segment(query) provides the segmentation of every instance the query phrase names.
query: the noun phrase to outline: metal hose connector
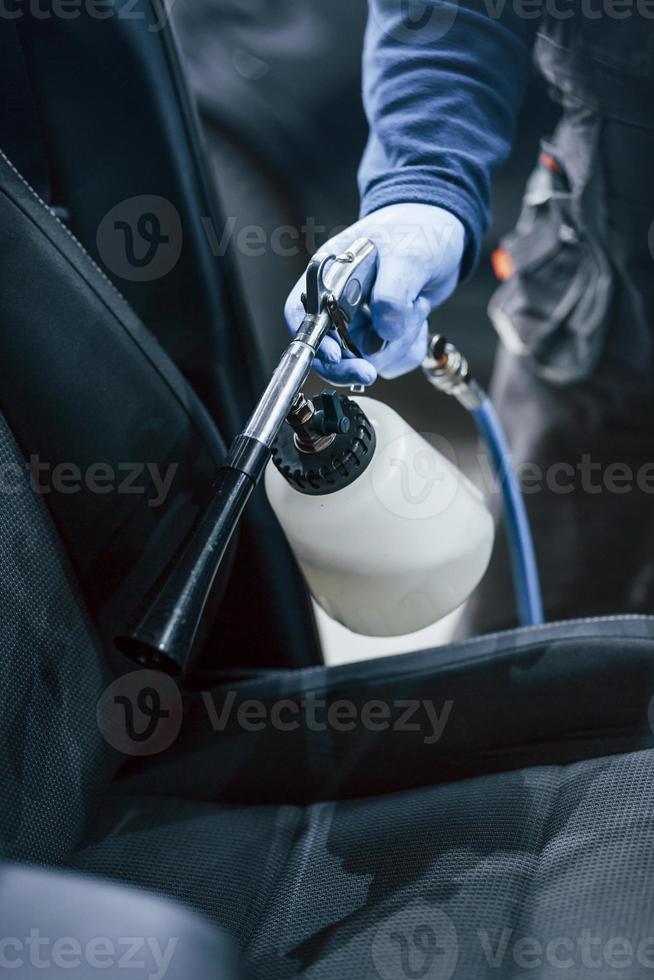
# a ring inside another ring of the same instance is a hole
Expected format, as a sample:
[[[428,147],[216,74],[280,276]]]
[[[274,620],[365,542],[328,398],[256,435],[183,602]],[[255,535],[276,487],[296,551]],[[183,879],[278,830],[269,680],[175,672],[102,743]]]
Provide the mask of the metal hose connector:
[[[483,392],[475,380],[471,377],[467,360],[461,352],[441,335],[434,335],[430,341],[427,355],[422,363],[422,369],[425,376],[432,385],[444,393],[456,397],[460,404],[469,411],[473,411],[481,406],[483,399]]]

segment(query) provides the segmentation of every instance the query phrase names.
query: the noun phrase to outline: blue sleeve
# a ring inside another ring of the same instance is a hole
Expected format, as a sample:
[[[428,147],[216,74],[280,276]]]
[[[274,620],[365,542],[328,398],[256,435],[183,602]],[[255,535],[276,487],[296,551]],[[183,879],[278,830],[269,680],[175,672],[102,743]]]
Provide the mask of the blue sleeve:
[[[406,202],[427,203],[445,208],[460,219],[468,233],[463,275],[473,270],[490,217],[490,187],[493,173],[511,150],[517,116],[530,75],[532,50],[539,14],[519,17],[501,0],[431,0],[421,4],[422,18],[409,21],[411,5],[397,0],[369,0],[369,14],[364,53],[364,102],[371,132],[359,173],[362,216],[390,204]]]

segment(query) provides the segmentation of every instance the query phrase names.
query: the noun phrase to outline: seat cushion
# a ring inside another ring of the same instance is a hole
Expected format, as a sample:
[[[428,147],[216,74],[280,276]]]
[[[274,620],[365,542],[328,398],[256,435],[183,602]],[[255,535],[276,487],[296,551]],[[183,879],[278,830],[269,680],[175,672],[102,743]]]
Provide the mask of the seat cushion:
[[[152,797],[112,797],[73,863],[82,870],[130,881],[188,902],[231,931],[246,950],[253,974],[262,980],[301,976],[330,980],[351,978],[462,977],[560,976],[564,968],[574,977],[650,976],[654,963],[654,751],[645,751],[557,766],[547,766],[483,776],[371,798],[316,803],[308,806],[231,806]],[[614,974],[611,968],[632,958],[632,969]]]
[[[309,803],[384,794],[490,773],[568,762],[643,749],[654,744],[649,718],[650,699],[654,690],[654,618],[633,616],[575,621],[496,634],[441,648],[336,667],[273,672],[239,683],[225,683],[186,698],[184,722],[179,737],[164,751],[144,759],[129,759],[116,786],[122,792],[241,804]]]
[[[114,795],[107,798],[81,846],[70,862],[73,867],[91,873],[141,885],[149,890],[171,896],[198,909],[218,923],[223,923],[242,944],[246,945],[253,927],[278,883],[280,874],[300,832],[302,809],[297,807],[242,807],[203,803],[171,798]]]
[[[649,618],[582,621],[517,632],[373,663],[272,674],[221,687],[189,699],[180,737],[164,752],[126,764],[71,862],[77,868],[135,883],[176,897],[205,912],[239,939],[256,977],[374,978],[463,978],[540,976],[612,976],[631,956],[630,978],[654,967],[654,825],[654,740],[649,722],[654,626]],[[406,719],[407,703],[415,708],[411,722]]]

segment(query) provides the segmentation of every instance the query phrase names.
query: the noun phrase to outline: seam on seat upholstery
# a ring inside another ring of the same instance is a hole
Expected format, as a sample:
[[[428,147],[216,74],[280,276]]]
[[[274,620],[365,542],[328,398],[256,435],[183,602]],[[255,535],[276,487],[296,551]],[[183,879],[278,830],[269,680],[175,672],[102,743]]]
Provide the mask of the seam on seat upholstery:
[[[517,915],[513,927],[515,932],[519,930],[525,916],[525,911],[532,907],[529,900],[541,865],[544,851],[549,844],[548,831],[550,827],[553,814],[560,791],[564,769],[569,768],[565,766],[548,766],[547,768],[556,777],[556,783],[549,795],[547,808],[543,815],[540,830],[538,847],[533,857],[533,867],[531,873],[525,877],[524,884],[516,898],[516,906]],[[511,980],[508,976],[505,980]]]
[[[256,936],[257,930],[265,918],[266,913],[274,903],[284,885],[284,880],[289,870],[291,862],[294,856],[294,846],[302,848],[302,843],[311,830],[311,818],[314,813],[334,804],[322,801],[317,803],[301,807],[301,816],[296,829],[295,838],[289,848],[283,865],[280,869],[279,875],[276,883],[272,883],[267,896],[267,901],[260,903],[260,907],[247,937],[246,946]],[[293,890],[293,897],[297,894],[301,880],[311,856],[311,846],[302,859],[301,872]],[[289,915],[292,910],[292,898],[289,902],[287,893],[287,904]],[[314,832],[311,836],[311,843],[315,836]]]
[[[501,650],[495,649],[463,659],[456,659],[456,649],[478,644],[473,641],[458,645],[449,645],[428,650],[413,651],[378,659],[376,663],[390,669],[377,671],[374,675],[374,683],[383,683],[394,680],[396,674],[395,668],[402,664],[406,668],[400,673],[404,678],[417,679],[434,671],[435,665],[440,668],[465,666],[471,667],[491,661],[508,659],[518,652],[526,654],[539,648],[541,640],[535,639],[521,646]],[[292,681],[299,677],[303,682],[316,676],[315,686],[301,686],[302,693],[314,693],[319,690],[325,691],[324,676],[329,675],[338,681],[342,678],[342,685],[334,684],[329,687],[330,693],[335,694],[343,690],[361,687],[370,683],[370,677],[347,677],[347,668],[363,666],[370,668],[371,660],[347,665],[330,666],[326,665],[279,671],[273,676],[249,678],[238,682],[239,690],[247,691],[271,680]],[[411,670],[411,658],[430,655],[439,659],[440,663],[423,664]],[[651,636],[627,636],[630,643],[654,644],[654,631]],[[582,638],[588,641],[604,641],[611,638],[620,639],[618,633],[607,636],[596,635]],[[575,637],[552,637],[552,642],[571,642]],[[443,654],[452,654],[451,660],[443,660]],[[627,617],[614,617],[617,622]],[[491,637],[478,637],[480,642]],[[654,617],[648,617],[649,621],[654,625]],[[586,621],[570,621],[577,625]],[[229,687],[227,683],[216,688]],[[605,622],[601,619],[588,622]],[[504,634],[496,634],[498,640]],[[633,619],[643,619],[636,615]],[[289,688],[283,688],[285,694]],[[654,645],[652,655],[654,661]]]
[[[93,275],[99,276],[103,284],[109,287],[113,299],[119,301],[124,308],[121,316],[92,281],[92,275],[87,276],[72,262],[71,258],[11,193],[6,187],[0,190],[3,195],[36,229],[47,241],[60,257],[68,263],[90,291],[94,295],[124,334],[138,350],[139,354],[144,358],[180,407],[211,456],[218,461],[219,457],[217,447],[207,435],[206,428],[199,424],[195,414],[200,414],[208,427],[217,434],[217,430],[204,405],[174,363],[170,359],[146,325],[141,322],[123,295],[100,268],[81,243],[44,202],[0,149],[0,159],[6,164],[46,213],[47,219],[52,221],[54,225],[65,232],[68,240],[74,243],[83,258],[89,265]],[[146,335],[140,338],[126,324],[125,319],[131,320]],[[166,361],[166,372],[157,361],[157,356]],[[177,384],[173,384],[167,372],[174,375]],[[151,345],[156,351],[156,356],[147,348]],[[181,396],[181,390],[187,398],[186,402]]]
[[[276,880],[271,877],[270,885],[264,895],[258,895],[256,904],[257,908],[256,913],[253,917],[251,925],[245,938],[245,945],[249,944],[265,914],[267,908],[273,903],[274,899],[280,888],[291,860],[296,842],[301,843],[305,833],[305,827],[310,816],[307,807],[299,807],[300,813],[293,839],[289,844],[283,863],[280,869]]]
[[[73,234],[70,230],[40,196],[4,153],[0,148],[0,157],[9,167],[39,204],[43,207],[48,214],[68,236],[73,243],[74,243],[104,281],[123,302],[128,306],[127,301],[115,285],[97,264],[80,241]]]
[[[274,675],[281,679],[309,678],[313,675],[319,676],[328,673],[335,677],[343,676],[346,683],[351,687],[355,680],[347,676],[348,671],[358,668],[369,668],[371,663],[383,664],[389,670],[375,674],[375,680],[392,679],[395,668],[401,665],[407,667],[412,657],[434,655],[442,658],[444,654],[452,654],[453,659],[447,663],[472,665],[497,656],[500,652],[507,656],[516,651],[516,646],[500,651],[494,649],[477,657],[472,657],[464,661],[454,659],[456,652],[480,646],[490,641],[506,639],[510,641],[518,640],[523,636],[530,638],[534,635],[534,642],[520,647],[522,651],[534,649],[538,642],[546,638],[546,634],[554,628],[627,622],[640,622],[652,628],[651,636],[629,636],[630,641],[654,642],[654,616],[644,616],[637,613],[602,617],[592,617],[550,622],[536,626],[523,627],[484,635],[459,642],[386,656],[375,661],[356,661],[350,664],[334,665],[315,665],[308,667],[281,670],[269,673],[268,678]],[[260,676],[239,681],[239,688],[253,687],[262,682]],[[431,668],[422,666],[413,672],[411,676],[418,676]],[[567,641],[575,637],[553,636],[552,641]],[[599,635],[586,639],[607,639]]]

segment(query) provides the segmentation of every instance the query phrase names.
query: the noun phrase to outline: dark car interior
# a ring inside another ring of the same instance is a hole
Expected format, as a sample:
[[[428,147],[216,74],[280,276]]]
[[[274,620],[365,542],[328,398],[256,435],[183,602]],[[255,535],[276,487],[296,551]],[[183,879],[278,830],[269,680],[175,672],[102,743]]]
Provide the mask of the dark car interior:
[[[119,937],[127,934],[177,943],[165,967],[167,977],[354,978],[559,976],[551,960],[531,971],[515,945],[519,940],[574,943],[589,929],[598,942],[588,961],[575,955],[568,976],[649,976],[643,944],[654,936],[651,905],[654,820],[653,621],[643,616],[586,619],[504,632],[381,660],[325,667],[307,589],[260,487],[251,499],[205,614],[199,654],[192,674],[161,685],[172,738],[127,752],[108,734],[97,707],[111,686],[139,673],[112,642],[180,546],[210,493],[212,476],[267,380],[281,334],[265,333],[265,318],[279,330],[284,291],[273,274],[256,295],[256,279],[229,250],[216,256],[206,224],[221,230],[229,164],[243,177],[248,112],[228,121],[203,98],[191,58],[184,62],[174,33],[147,0],[119,0],[111,17],[80,16],[28,15],[0,21],[0,250],[3,272],[0,324],[0,585],[2,592],[2,789],[0,897],[4,937],[25,937],[36,927],[51,936],[110,937],[117,977]],[[173,267],[157,279],[118,276],[101,233],[105,216],[142,195],[166,200],[180,219],[182,245]],[[383,727],[258,726],[281,705],[318,705],[321,712],[345,700],[359,714],[373,704],[391,705]],[[134,493],[100,492],[86,480],[67,492],[49,492],[48,476],[86,473],[101,464],[104,472],[133,478]],[[615,937],[626,937],[633,951],[631,972],[615,971],[598,951]],[[15,976],[43,975],[14,944],[2,954]],[[178,28],[185,48],[192,47],[192,16],[180,8]],[[174,479],[163,503],[154,476],[172,468]],[[301,212],[274,180],[276,209]],[[268,158],[271,171],[293,165],[272,146]],[[150,961],[137,958],[141,976],[164,976]],[[88,955],[77,976],[97,972]],[[307,149],[303,165],[319,180]],[[256,721],[242,724],[254,702]]]

